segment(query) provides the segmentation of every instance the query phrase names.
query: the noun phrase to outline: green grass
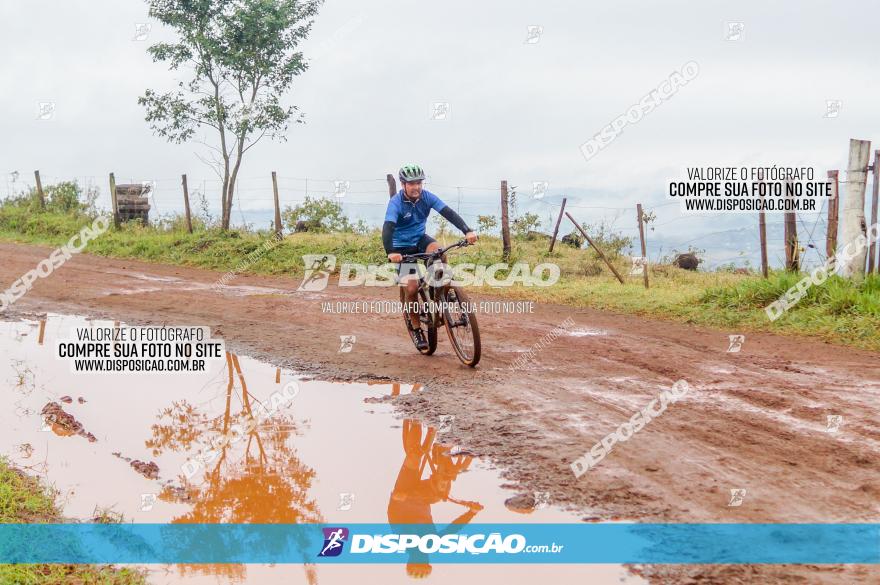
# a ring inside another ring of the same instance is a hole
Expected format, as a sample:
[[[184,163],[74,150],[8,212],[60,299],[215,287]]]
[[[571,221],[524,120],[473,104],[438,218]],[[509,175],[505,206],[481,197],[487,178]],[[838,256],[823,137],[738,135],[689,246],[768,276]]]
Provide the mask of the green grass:
[[[144,574],[139,570],[109,566],[57,564],[0,564],[0,583],[28,585],[69,584],[96,585],[141,585],[147,583]],[[55,504],[55,492],[41,484],[38,480],[13,467],[4,459],[0,459],[0,523],[45,523],[64,522]]]
[[[0,583],[6,583],[20,585],[122,585],[145,584],[146,580],[142,573],[133,569],[104,566],[80,565],[47,565],[0,565]]]
[[[514,240],[511,262],[526,262],[533,267],[540,262],[554,262],[560,266],[562,278],[552,287],[481,288],[471,291],[475,295],[541,301],[648,316],[717,328],[733,332],[762,331],[817,338],[834,343],[880,351],[880,280],[873,275],[860,284],[834,277],[821,286],[814,286],[797,306],[772,323],[762,309],[781,296],[804,275],[773,271],[767,280],[757,275],[726,272],[690,272],[667,265],[652,266],[650,290],[644,290],[640,277],[628,277],[630,263],[627,257],[616,257],[614,262],[626,282],[621,286],[592,251],[575,249],[558,242],[553,254],[549,254],[547,240]],[[200,230],[193,234],[177,229],[125,225],[89,243],[87,253],[217,270],[290,277],[303,276],[303,254],[335,254],[339,263],[381,263],[386,260],[378,231],[367,234],[342,233],[328,234],[304,233],[287,236],[284,241],[252,262],[246,260],[272,236],[267,232]],[[2,240],[51,245],[60,245],[92,220],[86,216],[51,212],[36,212],[18,205],[0,205],[0,236]],[[502,260],[501,241],[494,237],[482,237],[479,245],[455,252],[450,261],[490,265]],[[438,236],[441,243],[454,243],[459,235]]]
[[[830,342],[839,342],[875,350],[880,349],[880,341],[877,334],[880,329],[880,276],[873,274],[867,276],[859,283],[833,275],[823,284],[810,287],[796,306],[774,322],[770,329],[787,333],[814,336]],[[779,298],[806,275],[779,272],[766,279],[751,279],[731,287],[707,289],[700,298],[700,305],[712,308],[718,315],[732,323],[743,323],[755,326],[764,325],[767,320],[763,308]]]
[[[39,481],[12,467],[4,460],[0,459],[0,523],[40,523],[51,522],[59,518],[54,502],[54,493],[40,485]]]

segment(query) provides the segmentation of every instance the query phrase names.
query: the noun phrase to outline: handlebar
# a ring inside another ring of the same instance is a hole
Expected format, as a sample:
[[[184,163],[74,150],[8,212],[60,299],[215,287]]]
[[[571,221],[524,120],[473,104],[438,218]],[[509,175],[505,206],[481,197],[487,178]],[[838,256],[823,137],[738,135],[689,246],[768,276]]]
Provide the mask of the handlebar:
[[[462,240],[433,252],[427,253],[420,253],[408,255],[402,255],[402,262],[411,262],[421,260],[428,261],[440,257],[448,251],[456,248],[465,247],[471,245],[466,239],[462,239]]]

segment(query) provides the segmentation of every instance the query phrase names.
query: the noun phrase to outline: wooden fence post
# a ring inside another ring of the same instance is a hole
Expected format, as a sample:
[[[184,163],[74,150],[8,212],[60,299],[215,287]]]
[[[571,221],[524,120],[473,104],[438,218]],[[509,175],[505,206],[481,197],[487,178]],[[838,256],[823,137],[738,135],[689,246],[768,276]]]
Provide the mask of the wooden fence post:
[[[118,205],[116,189],[116,185],[114,173],[109,173],[110,193],[112,206],[113,218],[114,227],[119,228],[120,224],[119,212]]]
[[[839,196],[839,170],[831,170],[826,172],[828,178],[831,183],[832,197],[829,203],[828,214],[826,240],[826,255],[829,260],[836,254],[838,230]]]
[[[39,169],[34,171],[37,192],[39,199],[41,208],[45,208],[46,204],[45,197],[42,186],[40,174]]]
[[[501,219],[503,251],[503,257],[506,261],[509,257],[511,252],[511,247],[509,227],[508,198],[508,185],[506,180],[501,180]]]
[[[796,220],[796,214],[793,212],[785,212],[784,217],[784,238],[785,254],[786,270],[797,272],[799,269],[799,249]]]
[[[191,218],[191,212],[188,191],[187,175],[183,173],[182,178],[182,184],[185,208],[186,221],[188,233],[192,234],[193,230]]]
[[[578,224],[570,214],[567,211],[565,214],[574,225],[579,232],[585,237],[587,241],[614,274],[621,284],[624,284],[624,280],[613,265],[607,258],[602,251],[592,240],[582,227]]]
[[[846,178],[846,197],[843,202],[842,209],[840,241],[843,246],[855,245],[858,237],[865,235],[865,216],[864,212],[868,162],[870,157],[870,141],[851,139]],[[863,245],[855,250],[855,254],[851,257],[844,258],[838,273],[845,278],[861,279],[864,275],[867,251]]]
[[[874,154],[873,171],[873,189],[872,194],[871,225],[876,225],[878,218],[878,195],[880,195],[880,150],[875,150]],[[875,266],[876,242],[871,241],[869,252],[867,272],[869,274],[875,271]]]
[[[274,209],[275,213],[274,216],[275,232],[279,237],[282,233],[282,228],[280,206],[277,179],[277,174],[273,170],[271,174],[272,178],[274,202]]]
[[[766,215],[765,210],[759,210],[759,214],[758,218],[759,222],[759,235],[761,262],[762,277],[768,278],[769,274],[768,256],[767,249]],[[763,184],[765,178],[763,169],[758,169],[758,182]]]
[[[387,174],[386,179],[388,184],[389,192],[389,198],[394,197],[398,191],[395,178],[392,174]]]
[[[565,208],[567,200],[567,198],[563,198],[559,215],[556,222],[551,240],[549,249],[549,253],[553,252],[554,247]]]
[[[649,283],[648,268],[646,250],[646,245],[644,229],[643,215],[643,211],[641,203],[637,203],[637,217],[641,248],[641,253],[643,261],[643,279],[645,288],[649,289]]]
[[[796,212],[787,210],[784,214],[784,236],[785,270],[799,272],[800,264],[800,255],[797,231]],[[789,183],[787,179],[782,183],[784,199],[792,199],[787,194]]]
[[[763,278],[768,278],[769,272],[768,262],[767,245],[766,218],[765,211],[761,210],[759,212],[759,233],[760,241],[761,267]]]

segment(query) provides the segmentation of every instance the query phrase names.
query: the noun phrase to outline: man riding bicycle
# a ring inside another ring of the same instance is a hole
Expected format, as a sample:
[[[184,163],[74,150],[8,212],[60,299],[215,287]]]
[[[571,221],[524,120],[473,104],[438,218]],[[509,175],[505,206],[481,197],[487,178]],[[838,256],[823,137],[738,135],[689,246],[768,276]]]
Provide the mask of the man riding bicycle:
[[[402,167],[398,173],[402,189],[389,200],[382,232],[383,245],[391,263],[401,263],[404,255],[435,252],[441,246],[426,233],[426,223],[432,209],[437,211],[443,217],[464,233],[468,243],[473,244],[478,238],[461,217],[434,194],[421,187],[425,177],[423,169],[419,165],[410,164]],[[416,266],[405,269],[402,264],[399,268],[400,283],[406,285],[405,298],[407,303],[417,303],[418,285],[418,275],[414,273]],[[418,349],[422,350],[428,347],[428,343],[422,330],[417,313],[413,311],[410,315],[413,337]]]

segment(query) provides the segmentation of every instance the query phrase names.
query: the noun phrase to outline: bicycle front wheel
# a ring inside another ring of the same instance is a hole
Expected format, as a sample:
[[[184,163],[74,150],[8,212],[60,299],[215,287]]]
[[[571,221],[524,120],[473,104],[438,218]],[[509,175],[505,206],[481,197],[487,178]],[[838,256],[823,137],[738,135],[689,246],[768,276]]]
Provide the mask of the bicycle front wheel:
[[[468,296],[459,287],[448,286],[443,295],[443,313],[445,326],[452,346],[459,359],[466,365],[470,367],[475,367],[481,358],[481,346],[479,330],[475,311]]]

